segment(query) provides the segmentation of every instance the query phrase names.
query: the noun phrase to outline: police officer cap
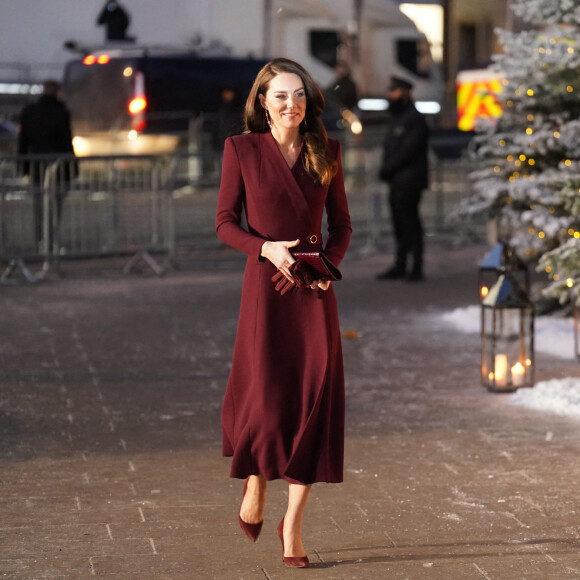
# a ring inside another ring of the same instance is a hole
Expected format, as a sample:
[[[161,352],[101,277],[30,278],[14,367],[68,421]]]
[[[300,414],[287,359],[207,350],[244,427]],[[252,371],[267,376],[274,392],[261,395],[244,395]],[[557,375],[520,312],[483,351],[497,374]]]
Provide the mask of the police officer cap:
[[[401,88],[404,89],[410,90],[413,88],[413,84],[405,79],[400,77],[395,76],[391,76],[388,89],[389,91]]]

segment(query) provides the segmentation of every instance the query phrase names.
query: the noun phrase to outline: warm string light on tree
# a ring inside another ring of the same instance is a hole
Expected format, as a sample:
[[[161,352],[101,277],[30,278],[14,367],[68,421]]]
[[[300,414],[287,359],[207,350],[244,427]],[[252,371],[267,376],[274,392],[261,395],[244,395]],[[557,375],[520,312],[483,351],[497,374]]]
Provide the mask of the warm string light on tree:
[[[462,204],[461,215],[482,211],[502,225],[501,231],[505,241],[521,255],[536,263],[552,277],[553,282],[548,291],[559,297],[569,293],[571,279],[574,292],[580,292],[580,92],[580,21],[578,17],[578,3],[550,0],[514,0],[513,9],[516,15],[536,26],[520,32],[498,31],[498,39],[504,51],[495,56],[492,68],[501,73],[504,92],[499,98],[504,114],[494,123],[484,121],[478,126],[477,147],[478,168],[473,174],[473,195]]]

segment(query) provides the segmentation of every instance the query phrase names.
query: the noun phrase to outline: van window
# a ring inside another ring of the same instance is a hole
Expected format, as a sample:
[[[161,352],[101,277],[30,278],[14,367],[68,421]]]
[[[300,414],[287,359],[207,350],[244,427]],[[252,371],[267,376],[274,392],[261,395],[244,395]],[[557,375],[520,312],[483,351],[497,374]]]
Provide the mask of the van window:
[[[310,31],[309,35],[310,53],[313,57],[332,68],[336,67],[338,48],[340,43],[338,34],[336,30],[327,30],[315,29]]]
[[[89,130],[107,131],[112,128],[123,129],[130,122],[127,105],[133,95],[133,81],[131,77],[124,75],[123,71],[129,67],[134,67],[134,62],[129,59],[113,59],[106,64],[97,64],[87,65],[80,61],[72,61],[66,66],[63,87],[63,95],[70,109],[75,132],[84,133]]]
[[[416,75],[423,78],[428,78],[430,73],[431,59],[430,50],[427,42],[415,39],[400,39],[396,41],[397,61],[399,65]]]

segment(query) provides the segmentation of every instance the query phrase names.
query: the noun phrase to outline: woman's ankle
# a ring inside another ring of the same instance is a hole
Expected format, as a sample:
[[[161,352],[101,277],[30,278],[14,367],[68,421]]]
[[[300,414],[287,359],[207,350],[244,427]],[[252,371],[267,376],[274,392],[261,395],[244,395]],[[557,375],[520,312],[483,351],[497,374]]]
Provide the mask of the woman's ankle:
[[[266,499],[266,480],[261,476],[249,476],[245,494],[240,507],[240,516],[245,523],[256,524],[263,521],[263,515]]]
[[[284,535],[284,539],[285,557],[298,557],[305,556],[306,554],[303,544],[301,534],[301,526],[292,526],[290,524],[287,528],[285,521],[283,537]]]

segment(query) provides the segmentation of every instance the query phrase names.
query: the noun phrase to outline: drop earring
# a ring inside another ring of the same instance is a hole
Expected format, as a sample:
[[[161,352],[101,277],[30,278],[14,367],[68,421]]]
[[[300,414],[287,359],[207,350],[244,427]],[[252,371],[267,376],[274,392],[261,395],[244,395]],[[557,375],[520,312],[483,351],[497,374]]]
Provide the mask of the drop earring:
[[[270,115],[268,109],[265,109],[265,113],[266,119],[267,122],[269,127],[272,127],[272,123]]]

